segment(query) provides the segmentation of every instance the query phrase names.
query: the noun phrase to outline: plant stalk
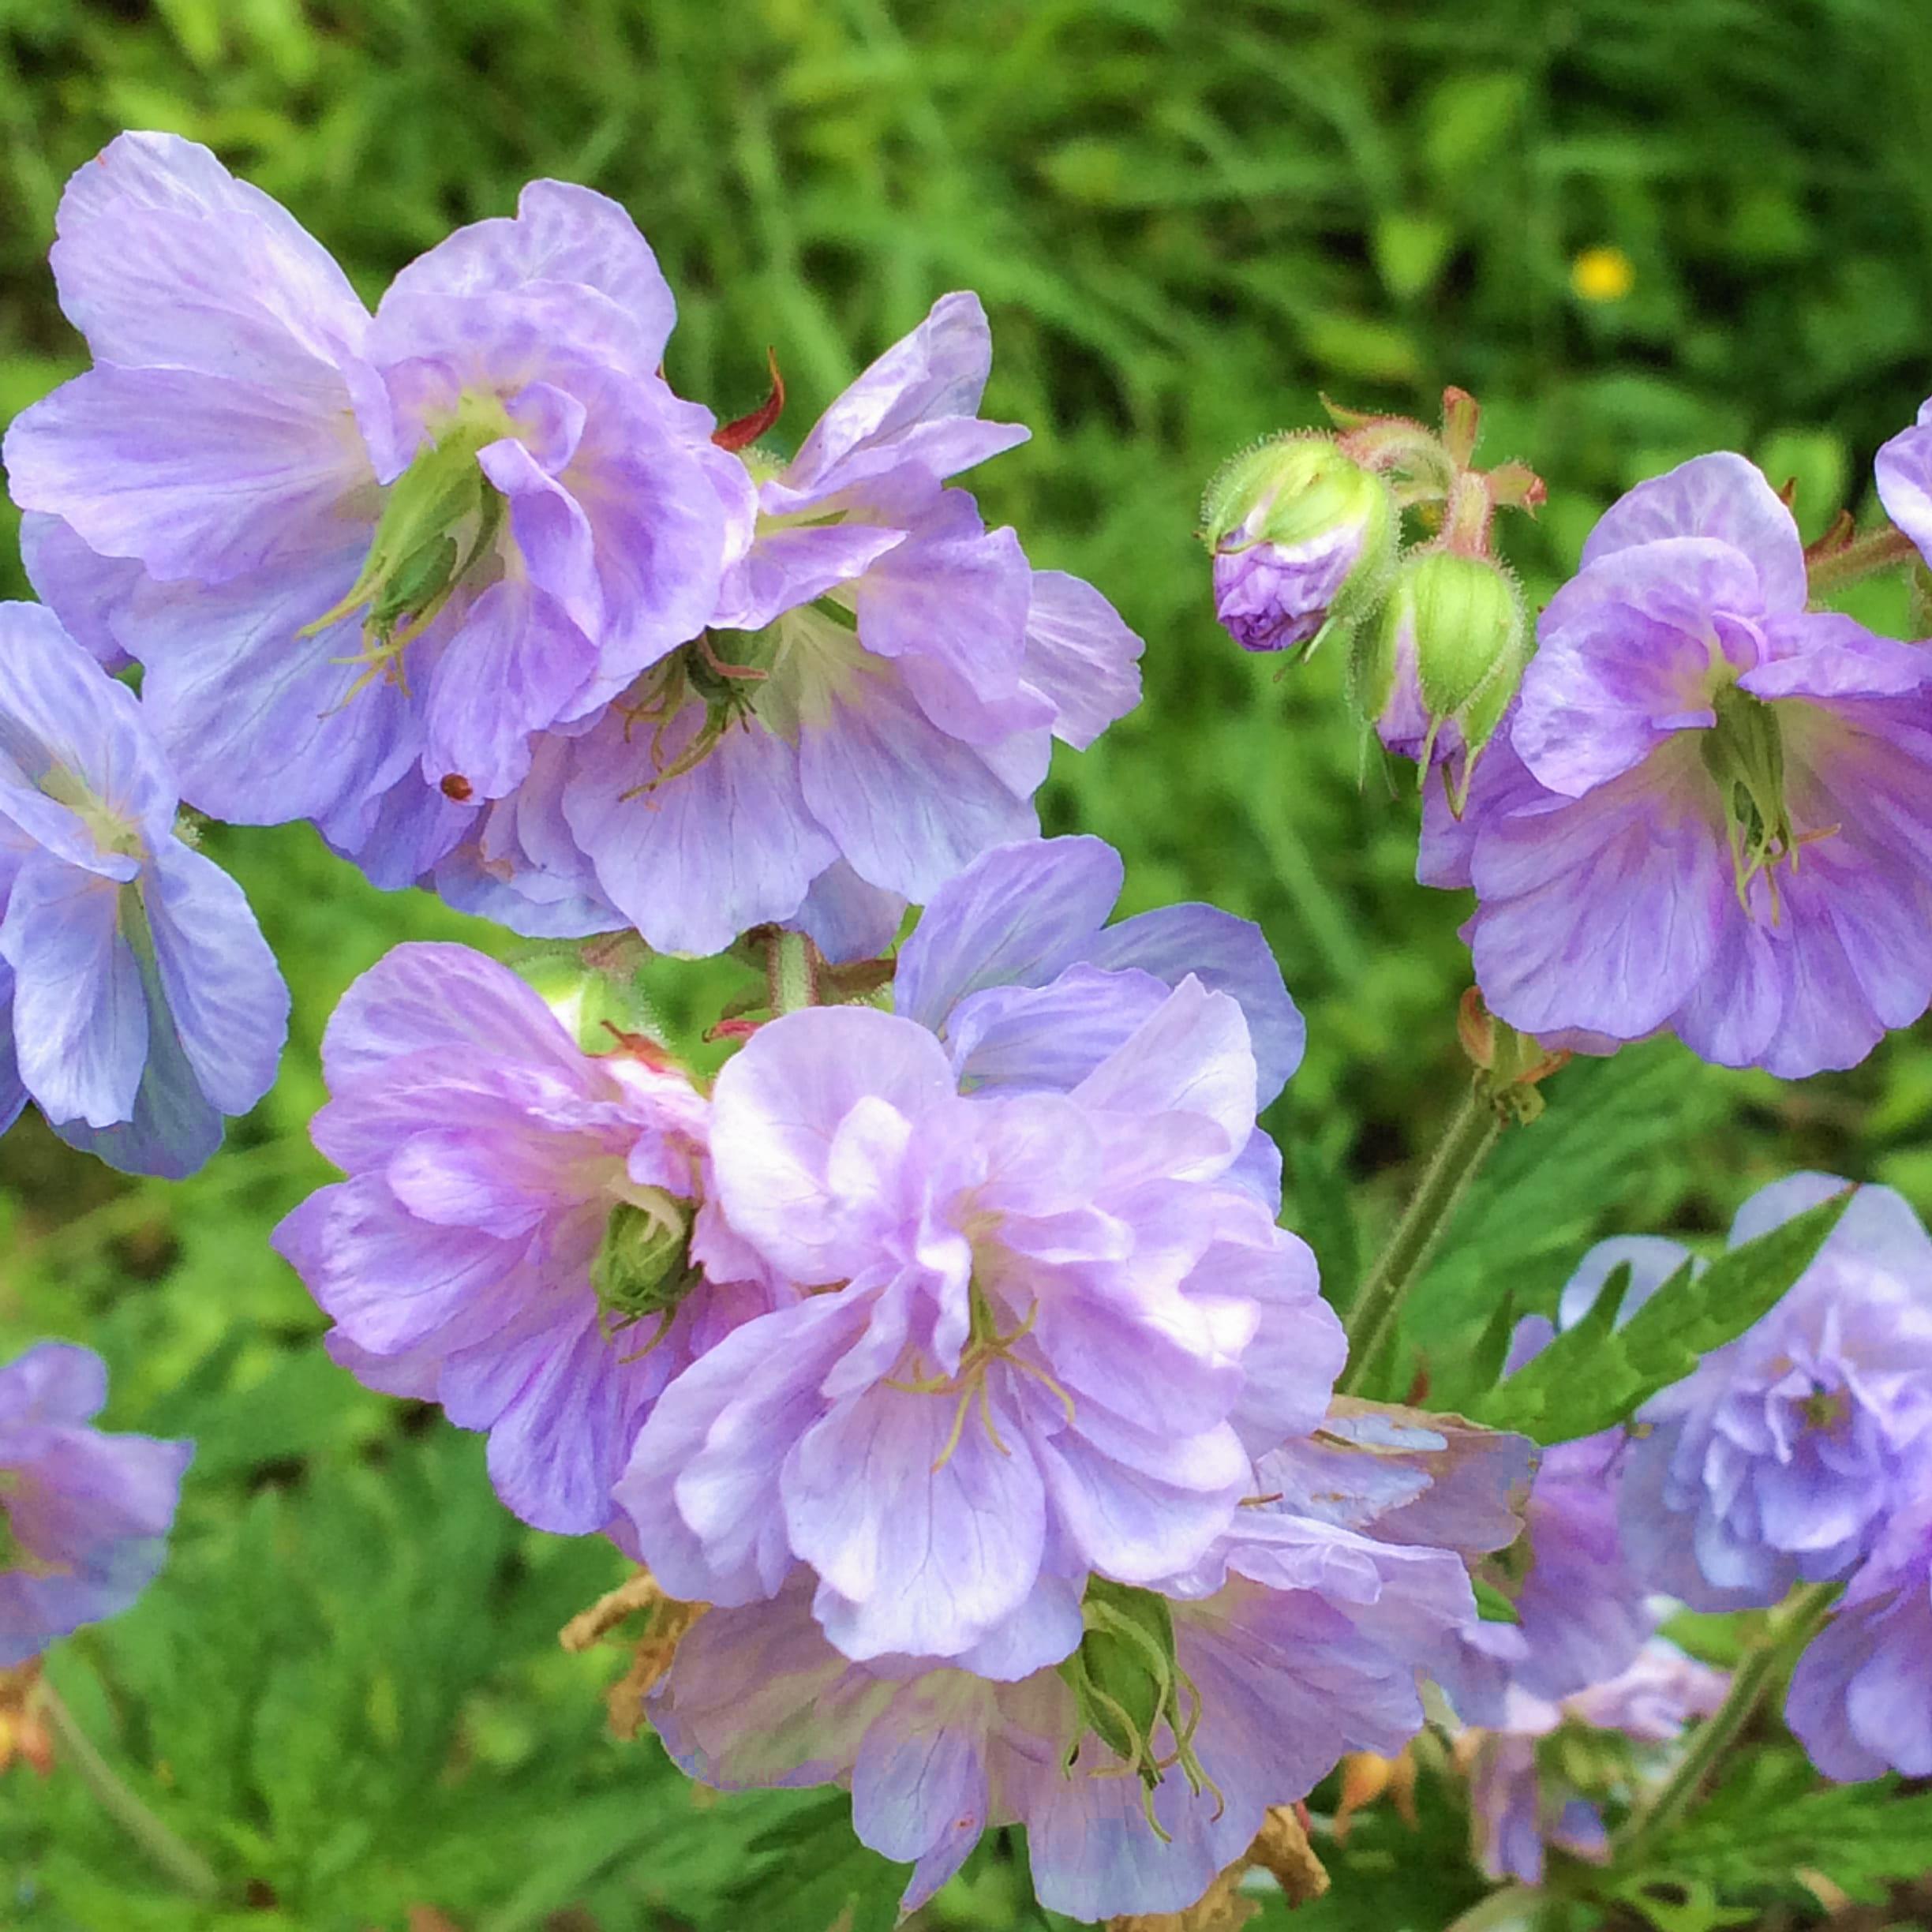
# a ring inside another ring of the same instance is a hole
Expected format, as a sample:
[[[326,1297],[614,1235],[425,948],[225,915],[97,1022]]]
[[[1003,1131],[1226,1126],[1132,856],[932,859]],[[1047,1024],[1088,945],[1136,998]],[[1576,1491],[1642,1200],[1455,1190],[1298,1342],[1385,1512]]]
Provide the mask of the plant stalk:
[[[1702,1723],[1670,1777],[1650,1801],[1626,1824],[1616,1844],[1617,1862],[1635,1862],[1694,1807],[1703,1786],[1721,1758],[1748,1724],[1780,1679],[1825,1619],[1837,1591],[1836,1584],[1808,1585],[1795,1593],[1775,1614],[1760,1641],[1746,1653],[1732,1674],[1729,1691],[1717,1711]]]
[[[1837,550],[1807,560],[1809,590],[1813,596],[1911,561],[1917,554],[1915,545],[1904,533],[1888,523],[1880,529],[1855,540]]]
[[[781,929],[772,934],[766,957],[771,1007],[774,1014],[781,1016],[817,1004],[818,954],[811,940],[802,933]]]
[[[1355,1301],[1347,1320],[1349,1357],[1337,1390],[1345,1394],[1359,1393],[1391,1332],[1402,1302],[1500,1135],[1504,1119],[1487,1076],[1479,1076],[1471,1085],[1424,1174],[1421,1183]]]
[[[219,1896],[222,1886],[215,1870],[168,1827],[119,1777],[80,1727],[53,1686],[43,1678],[35,1693],[36,1702],[47,1715],[61,1745],[62,1761],[70,1764],[104,1810],[178,1888],[198,1900],[212,1901]]]

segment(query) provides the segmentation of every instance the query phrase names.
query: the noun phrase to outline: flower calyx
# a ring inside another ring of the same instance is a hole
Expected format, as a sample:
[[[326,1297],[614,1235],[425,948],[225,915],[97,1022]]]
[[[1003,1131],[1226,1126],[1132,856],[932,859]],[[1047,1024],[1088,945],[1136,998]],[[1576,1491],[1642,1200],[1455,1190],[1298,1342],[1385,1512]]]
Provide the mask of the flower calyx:
[[[1083,1601],[1084,1637],[1075,1651],[1056,1668],[1074,1698],[1076,1728],[1063,1762],[1070,1774],[1089,1734],[1121,1762],[1118,1775],[1136,1775],[1142,1783],[1146,1815],[1157,1837],[1169,1838],[1154,1812],[1154,1795],[1170,1769],[1179,1766],[1194,1794],[1211,1791],[1219,1801],[1219,1788],[1201,1765],[1193,1744],[1201,1714],[1201,1698],[1178,1660],[1171,1606],[1156,1592],[1091,1577]]]
[[[600,1327],[608,1340],[645,1320],[655,1320],[657,1330],[638,1354],[647,1354],[662,1339],[684,1301],[703,1279],[702,1271],[690,1258],[689,1245],[695,1215],[694,1204],[656,1187],[636,1189],[612,1209],[589,1271],[598,1305]]]
[[[500,404],[461,407],[389,488],[362,567],[343,599],[297,633],[301,638],[313,636],[359,610],[364,612],[365,650],[346,661],[362,667],[350,696],[379,676],[406,687],[402,661],[408,646],[429,627],[458,590],[494,550],[506,524],[505,500],[487,478],[477,460],[481,450],[510,432]]]

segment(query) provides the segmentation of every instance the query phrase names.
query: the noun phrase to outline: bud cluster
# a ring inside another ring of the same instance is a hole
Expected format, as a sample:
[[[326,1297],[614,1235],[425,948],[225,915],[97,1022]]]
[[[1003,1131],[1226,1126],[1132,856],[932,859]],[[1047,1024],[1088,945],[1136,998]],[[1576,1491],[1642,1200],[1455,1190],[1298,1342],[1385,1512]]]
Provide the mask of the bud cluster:
[[[1476,761],[1497,729],[1516,690],[1531,648],[1522,598],[1513,576],[1492,552],[1490,529],[1498,506],[1533,509],[1544,494],[1541,480],[1518,464],[1482,472],[1471,466],[1479,419],[1474,399],[1455,388],[1446,391],[1440,432],[1405,417],[1365,416],[1331,407],[1336,432],[1294,432],[1273,437],[1231,459],[1211,485],[1204,506],[1202,536],[1212,553],[1217,616],[1244,649],[1309,655],[1330,637],[1353,638],[1349,680],[1352,703],[1388,751],[1417,762],[1423,775],[1441,763],[1452,807],[1460,813]],[[1421,526],[1421,541],[1404,549],[1403,512]]]

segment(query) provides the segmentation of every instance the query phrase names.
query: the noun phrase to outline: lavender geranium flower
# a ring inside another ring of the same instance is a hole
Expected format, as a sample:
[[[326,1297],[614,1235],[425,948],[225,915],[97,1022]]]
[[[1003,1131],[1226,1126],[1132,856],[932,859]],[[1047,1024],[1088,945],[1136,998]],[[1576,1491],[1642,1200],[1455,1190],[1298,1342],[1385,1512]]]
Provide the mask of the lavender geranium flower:
[[[539,1527],[568,1534],[598,1531],[611,1519],[610,1491],[650,1406],[677,1372],[739,1323],[792,1297],[719,1219],[708,1186],[706,1103],[686,1076],[644,1040],[624,1035],[608,1054],[586,1054],[544,1002],[509,970],[459,945],[413,944],[396,948],[349,988],[326,1031],[323,1059],[332,1096],[313,1122],[316,1144],[350,1177],[315,1193],[283,1221],[273,1238],[337,1325],[329,1340],[336,1357],[373,1387],[439,1402],[459,1426],[489,1431],[491,1479],[508,1507]]]
[[[856,1660],[902,1653],[971,1660],[989,1648],[1050,1661],[1062,1654],[1089,1574],[1138,1585],[1198,1562],[1250,1493],[1252,1453],[1319,1421],[1343,1354],[1339,1325],[1318,1294],[1311,1256],[1252,1196],[1226,1181],[1253,1130],[1256,1065],[1240,1005],[1189,976],[1070,1090],[960,1095],[955,1069],[935,1036],[912,1020],[851,1007],[799,1012],[767,1024],[717,1078],[711,1144],[720,1201],[729,1223],[775,1271],[822,1293],[745,1326],[685,1372],[653,1411],[618,1492],[643,1558],[674,1595],[743,1604],[777,1593],[799,1560],[820,1577],[814,1607],[833,1643]]]
[[[1826,1625],[1807,1648],[1793,1674],[1786,1706],[1787,1720],[1818,1768],[1835,1780],[1853,1781],[1877,1777],[1889,1769],[1913,1777],[1932,1777],[1932,1465],[1921,1466],[1919,1492],[1887,1523],[1866,1563],[1855,1574]]]
[[[1582,571],[1548,606],[1516,709],[1482,763],[1462,827],[1432,799],[1419,874],[1431,884],[1473,884],[1479,904],[1469,931],[1480,987],[1496,1014],[1536,1036],[1596,1050],[1668,1028],[1704,1058],[1795,1077],[1859,1062],[1887,1029],[1910,1024],[1932,997],[1932,953],[1923,944],[1932,893],[1932,656],[1872,635],[1846,617],[1808,611],[1803,550],[1788,511],[1743,459],[1722,454],[1700,458],[1634,489],[1606,514],[1585,546]]]
[[[193,1443],[106,1433],[90,1425],[107,1397],[106,1368],[95,1354],[75,1345],[47,1342],[30,1349],[0,1371],[0,1669],[14,1667],[37,1655],[54,1638],[128,1608],[159,1571]]]
[[[1513,1686],[1492,1728],[1463,1732],[1457,1740],[1457,1757],[1469,1780],[1473,1857],[1490,1878],[1541,1885],[1547,1848],[1552,1847],[1589,1863],[1606,1862],[1609,1848],[1602,1803],[1613,1793],[1628,1802],[1654,1774],[1660,1747],[1674,1743],[1690,1718],[1713,1714],[1724,1701],[1728,1676],[1689,1657],[1662,1638],[1652,1637],[1618,1675],[1555,1702]]]
[[[167,135],[125,134],[72,178],[62,202],[52,262],[64,307],[94,350],[96,365],[15,420],[4,451],[14,500],[32,515],[28,558],[43,596],[103,655],[118,646],[146,666],[144,697],[193,803],[245,823],[309,817],[388,883],[459,839],[478,804],[513,789],[529,769],[532,733],[590,716],[702,626],[714,606],[730,534],[751,515],[741,466],[710,444],[709,413],[676,399],[656,373],[675,309],[649,248],[620,207],[590,191],[548,181],[526,188],[516,216],[463,228],[401,272],[372,319],[329,256],[273,200],[232,177],[205,148]]]
[[[758,519],[703,635],[654,668],[593,728],[569,742],[561,814],[580,858],[546,835],[540,849],[502,827],[487,852],[459,854],[436,873],[438,889],[472,906],[477,877],[555,897],[560,876],[580,897],[609,904],[661,950],[712,953],[761,922],[797,923],[844,953],[854,890],[871,896],[867,934],[888,939],[907,900],[923,901],[987,848],[1033,833],[1032,794],[1046,773],[1052,738],[1084,747],[1138,700],[1140,642],[1092,587],[1061,573],[1032,571],[1011,530],[987,530],[970,497],[945,479],[1024,439],[1024,430],[975,417],[991,355],[986,318],[975,298],[953,294],[834,401],[788,465],[747,452],[758,482]]]
[[[11,1123],[30,1097],[64,1140],[124,1170],[179,1178],[197,1169],[221,1143],[223,1116],[246,1113],[271,1085],[286,1032],[289,995],[242,891],[215,863],[177,835],[175,784],[133,692],[109,678],[39,606],[0,604],[0,1127]]]
[[[838,1782],[851,1788],[857,1835],[875,1851],[915,1866],[902,1904],[913,1910],[953,1874],[987,1826],[1022,1822],[1041,1903],[1082,1920],[1184,1910],[1249,1845],[1269,1806],[1301,1797],[1350,1750],[1397,1750],[1423,1722],[1416,1676],[1474,1613],[1464,1557],[1514,1536],[1518,1524],[1500,1500],[1527,1471],[1522,1442],[1347,1406],[1339,1430],[1259,1465],[1271,1490],[1190,1574],[1151,1590],[1091,1582],[1071,1624],[1069,1653],[1050,1667],[987,1670],[904,1657],[856,1663],[827,1643],[802,1573],[770,1601],[707,1612],[684,1638],[650,1709],[672,1755],[694,1776],[724,1787]],[[1462,1548],[1423,1546],[1430,1535],[1475,1538]],[[1432,1504],[1432,1468],[1452,1500]]]
[[[1642,1432],[1628,1451],[1620,1509],[1624,1548],[1647,1582],[1698,1608],[1714,1610],[1777,1603],[1795,1582],[1844,1577],[1869,1551],[1890,1513],[1908,1500],[1932,1467],[1932,1241],[1906,1202],[1889,1189],[1862,1187],[1812,1266],[1764,1318],[1639,1411]],[[1799,1174],[1762,1189],[1739,1210],[1730,1235],[1734,1245],[1763,1234],[1845,1185],[1831,1177]]]

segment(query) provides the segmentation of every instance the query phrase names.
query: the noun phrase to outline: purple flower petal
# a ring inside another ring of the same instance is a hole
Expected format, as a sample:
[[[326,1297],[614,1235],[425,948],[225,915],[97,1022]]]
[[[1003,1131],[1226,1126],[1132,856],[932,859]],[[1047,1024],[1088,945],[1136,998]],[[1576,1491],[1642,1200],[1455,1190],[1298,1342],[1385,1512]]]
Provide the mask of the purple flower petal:
[[[1582,560],[1584,567],[1635,546],[1673,537],[1709,537],[1742,553],[1755,571],[1765,611],[1802,612],[1809,595],[1803,549],[1792,514],[1754,466],[1738,455],[1720,452],[1694,459],[1629,492],[1601,518],[1585,546]]]

